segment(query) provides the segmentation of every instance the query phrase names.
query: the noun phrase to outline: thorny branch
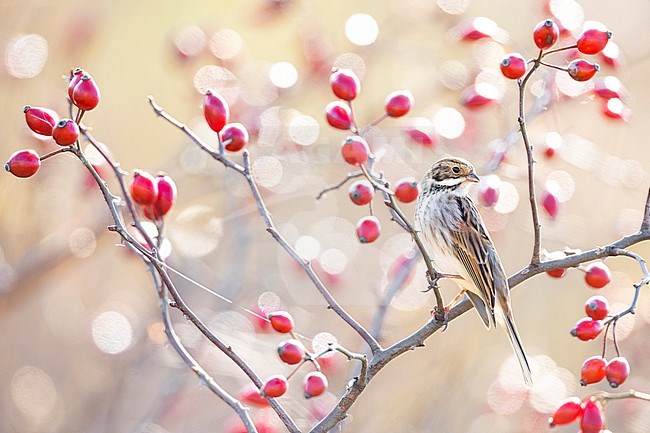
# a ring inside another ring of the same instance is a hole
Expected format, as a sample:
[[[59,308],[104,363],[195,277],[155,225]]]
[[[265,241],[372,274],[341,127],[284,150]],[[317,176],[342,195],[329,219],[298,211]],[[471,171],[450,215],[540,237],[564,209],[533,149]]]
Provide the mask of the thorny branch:
[[[94,178],[99,187],[108,206],[115,225],[108,229],[117,232],[148,265],[154,268],[156,272],[160,277],[162,285],[166,288],[174,301],[172,305],[180,310],[206,337],[235,363],[251,380],[259,389],[262,385],[262,381],[252,370],[245,361],[238,356],[231,348],[223,343],[198,317],[187,305],[180,296],[166,270],[163,266],[152,239],[139,223],[139,219],[131,201],[126,193],[122,172],[106,153],[101,153],[111,166],[123,190],[125,201],[130,205],[129,209],[134,217],[134,224],[147,241],[150,251],[130,235],[126,229],[124,221],[118,208],[119,198],[111,193],[107,185],[87,159],[77,144],[70,148]],[[256,433],[257,431],[246,411],[240,411],[238,405],[232,406],[233,402],[240,405],[234,397],[210,385],[210,378],[201,376],[200,372],[204,370],[195,361],[189,365],[201,378],[205,380],[211,390],[238,413],[249,433]],[[291,418],[275,399],[268,399],[271,406],[291,433],[298,433],[299,430]],[[167,320],[168,308],[170,304],[165,298],[164,291],[160,290],[161,285],[155,285],[161,298],[163,319]],[[189,353],[179,352],[176,346],[171,344],[187,364],[192,358]],[[167,336],[174,332],[165,326]],[[94,145],[98,144],[95,140]]]
[[[257,204],[259,212],[270,234],[302,267],[333,310],[361,336],[371,350],[371,359],[367,359],[365,355],[354,354],[342,348],[333,348],[362,363],[361,373],[346,390],[333,410],[311,429],[309,433],[326,433],[347,417],[347,412],[374,376],[385,366],[399,355],[424,345],[425,340],[445,325],[471,309],[471,304],[465,299],[449,311],[444,321],[432,319],[415,332],[387,348],[382,348],[374,337],[349,315],[334,299],[314,273],[310,263],[301,258],[278,232],[252,175],[249,153],[243,152],[243,165],[232,162],[221,152],[213,150],[184,125],[165,113],[150,96],[150,102],[156,113],[181,130],[196,144],[215,159],[245,177]],[[118,207],[121,203],[120,197],[113,195],[79,147],[78,143],[70,149],[84,164],[98,184],[115,223],[110,229],[119,233],[127,244],[142,257],[160,278],[158,286],[165,329],[172,345],[183,359],[207,385],[210,389],[238,413],[250,433],[256,431],[244,407],[215,383],[184,348],[173,331],[173,325],[169,319],[169,305],[177,308],[215,345],[234,361],[257,386],[261,386],[261,381],[244,361],[210,331],[184,302],[175,287],[156,251],[156,245],[139,224],[137,213],[128,197],[123,179],[124,174],[102,149],[100,145],[84,130],[86,137],[113,167],[136,227],[147,240],[148,248],[143,246],[128,233]],[[645,277],[637,284],[634,299],[630,308],[611,318],[610,322],[634,311],[640,288],[650,282],[650,277],[644,260],[638,255],[627,250],[629,246],[650,239],[650,190],[646,202],[643,222],[640,231],[624,237],[606,246],[566,256],[562,258],[541,262],[539,256],[540,232],[536,225],[536,240],[531,263],[508,279],[510,289],[538,274],[552,269],[574,267],[586,262],[606,257],[623,255],[637,259]],[[414,236],[414,240],[429,267],[430,262],[418,234],[410,224],[390,193],[384,191],[390,187],[380,176],[376,177],[368,171],[361,170],[361,174],[381,187],[385,203],[396,221]],[[520,128],[527,150],[529,170],[529,192],[534,195],[532,148],[528,140],[523,112],[523,93],[526,82],[533,70],[540,65],[541,55],[520,84]],[[290,432],[295,433],[301,432],[286,411],[273,399],[268,400]],[[603,394],[603,399],[633,398],[650,399],[647,394],[632,391],[624,394]],[[540,223],[536,218],[536,204],[531,194],[531,204],[534,222]],[[165,288],[174,302],[166,301]],[[432,270],[431,276],[442,275]]]
[[[334,298],[316,274],[309,261],[304,260],[290,244],[284,239],[275,226],[270,214],[263,200],[252,175],[248,151],[243,151],[244,167],[234,163],[224,156],[215,152],[188,128],[183,124],[168,114],[156,102],[150,95],[149,100],[156,114],[180,129],[187,135],[203,150],[227,167],[232,168],[244,177],[248,183],[268,232],[301,267],[327,302],[330,308],[353,329],[357,332],[370,348],[372,353],[378,352],[381,348],[378,343],[363,326],[358,323]]]
[[[542,50],[539,55],[524,77],[518,82],[519,88],[519,114],[518,121],[527,156],[528,180],[529,199],[531,208],[532,218],[534,233],[534,243],[531,264],[536,264],[540,262],[541,239],[541,225],[539,221],[539,215],[537,207],[536,195],[534,181],[534,160],[533,149],[528,137],[525,114],[525,97],[526,85],[533,74],[541,66]]]

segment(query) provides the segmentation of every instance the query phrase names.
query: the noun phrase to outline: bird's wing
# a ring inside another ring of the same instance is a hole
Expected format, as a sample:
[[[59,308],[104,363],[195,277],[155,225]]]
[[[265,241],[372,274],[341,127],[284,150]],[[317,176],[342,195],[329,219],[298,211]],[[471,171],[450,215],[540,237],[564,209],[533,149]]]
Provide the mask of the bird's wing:
[[[497,253],[475,205],[469,197],[457,197],[456,200],[460,210],[461,220],[451,236],[455,256],[462,262],[476,288],[488,307],[494,320],[494,309],[498,291],[509,299],[506,276]]]

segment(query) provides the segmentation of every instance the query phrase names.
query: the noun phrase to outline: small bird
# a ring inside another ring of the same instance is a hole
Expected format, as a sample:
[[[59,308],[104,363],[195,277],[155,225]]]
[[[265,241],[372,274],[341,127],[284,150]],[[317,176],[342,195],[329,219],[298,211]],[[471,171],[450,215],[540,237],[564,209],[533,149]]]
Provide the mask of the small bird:
[[[435,162],[421,181],[415,216],[415,227],[422,237],[435,269],[440,272],[459,276],[453,279],[462,289],[450,306],[456,303],[465,294],[476,309],[487,329],[499,323],[505,330],[521,367],[526,386],[532,386],[531,371],[513,319],[507,277],[497,252],[476,206],[468,194],[470,184],[479,181],[472,165],[464,159],[455,157],[447,157]]]

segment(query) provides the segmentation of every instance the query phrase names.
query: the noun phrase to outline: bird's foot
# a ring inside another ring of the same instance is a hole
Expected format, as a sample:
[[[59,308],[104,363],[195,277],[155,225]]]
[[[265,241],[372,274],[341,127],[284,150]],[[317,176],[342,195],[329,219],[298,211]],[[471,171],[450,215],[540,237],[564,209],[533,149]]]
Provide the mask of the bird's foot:
[[[442,309],[436,306],[431,310],[431,314],[434,320],[439,323],[442,323],[443,325],[441,332],[443,332],[447,329],[448,325],[448,312],[449,310],[447,306]]]

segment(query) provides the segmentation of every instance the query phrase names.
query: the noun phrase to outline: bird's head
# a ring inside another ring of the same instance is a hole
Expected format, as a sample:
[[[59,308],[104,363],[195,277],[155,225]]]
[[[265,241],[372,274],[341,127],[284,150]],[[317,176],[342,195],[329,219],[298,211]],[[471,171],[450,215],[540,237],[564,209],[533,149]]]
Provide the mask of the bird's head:
[[[421,181],[421,186],[423,191],[430,189],[433,186],[454,188],[457,194],[466,194],[469,184],[480,181],[471,163],[464,159],[457,157],[446,157],[435,162]]]

